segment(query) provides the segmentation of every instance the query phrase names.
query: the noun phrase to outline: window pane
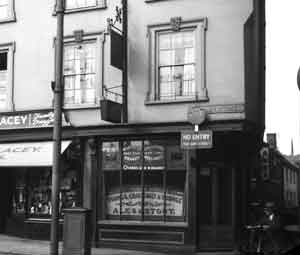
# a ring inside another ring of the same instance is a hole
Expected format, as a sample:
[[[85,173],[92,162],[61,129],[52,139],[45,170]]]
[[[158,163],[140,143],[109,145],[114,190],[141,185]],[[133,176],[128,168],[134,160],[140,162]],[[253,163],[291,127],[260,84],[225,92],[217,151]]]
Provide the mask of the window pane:
[[[162,66],[169,65],[173,65],[173,62],[172,57],[173,51],[169,50],[161,50],[160,52],[159,61],[159,65]]]
[[[113,172],[105,172],[104,175],[105,191],[106,203],[106,207],[105,214],[107,219],[119,219],[120,213],[120,173],[117,171]]]
[[[175,59],[174,64],[176,65],[180,64],[184,64],[185,62],[185,49],[183,48],[178,48],[174,50],[175,54]]]
[[[190,32],[185,32],[183,33],[184,47],[186,48],[191,47],[192,49],[195,45],[195,35],[194,33],[196,32],[194,32],[188,31]]]
[[[159,48],[162,49],[170,49],[171,47],[171,39],[169,34],[163,34],[159,35]]]
[[[176,220],[180,221],[184,220],[185,213],[184,212],[184,202],[185,198],[184,197],[185,185],[186,171],[182,170],[184,171],[168,171],[167,174],[167,183],[166,204],[166,215],[168,220]]]
[[[144,144],[144,169],[147,170],[161,170],[165,168],[165,149],[162,141],[145,141]]]
[[[142,170],[142,141],[127,141],[123,143],[123,169],[126,170]]]
[[[176,49],[177,48],[183,48],[184,46],[183,41],[184,43],[183,38],[183,33],[181,32],[177,33],[173,33],[172,36],[172,48]]]
[[[71,74],[75,74],[75,68],[74,70],[75,65],[74,60],[68,60],[64,61],[64,74],[66,75]]]
[[[181,149],[179,145],[168,145],[167,148],[167,167],[170,171],[170,169],[184,170],[185,168],[185,152]]]
[[[144,214],[145,220],[163,220],[164,212],[164,199],[163,176],[163,171],[146,171],[144,177],[145,186],[144,195]]]
[[[66,8],[69,9],[80,8],[96,6],[101,4],[101,5],[103,4],[103,0],[99,1],[95,0],[67,0],[66,3]]]
[[[113,170],[117,169],[121,169],[121,163],[120,146],[119,142],[104,142],[102,145],[102,165],[103,169]]]
[[[123,184],[121,192],[122,192],[121,211],[121,219],[130,220],[141,220],[142,199],[141,176],[141,171],[137,170],[132,170],[130,171],[123,171]]]
[[[7,70],[7,52],[0,52],[0,71],[4,71]]]
[[[6,71],[0,71],[0,108],[4,109],[7,105],[7,96],[8,90],[7,85],[8,87],[8,72]]]
[[[9,11],[9,3],[8,1],[10,0],[1,0],[0,3],[0,19],[4,19],[8,18],[10,14]]]
[[[172,81],[171,80],[171,68],[169,67],[163,67],[161,68],[160,69],[160,81],[161,83],[166,82]]]
[[[184,51],[184,59],[182,63],[186,63],[186,64],[190,63],[194,63],[195,61],[195,53],[194,48],[185,48]]]

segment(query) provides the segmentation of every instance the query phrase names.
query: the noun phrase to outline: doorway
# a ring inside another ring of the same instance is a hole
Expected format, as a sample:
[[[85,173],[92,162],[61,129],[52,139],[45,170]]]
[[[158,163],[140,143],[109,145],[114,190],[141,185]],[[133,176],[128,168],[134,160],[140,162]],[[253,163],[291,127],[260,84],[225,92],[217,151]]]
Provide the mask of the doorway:
[[[208,164],[200,167],[197,172],[197,223],[198,229],[197,234],[198,246],[199,250],[224,249],[229,249],[233,248],[234,242],[234,168],[226,166],[222,164]]]

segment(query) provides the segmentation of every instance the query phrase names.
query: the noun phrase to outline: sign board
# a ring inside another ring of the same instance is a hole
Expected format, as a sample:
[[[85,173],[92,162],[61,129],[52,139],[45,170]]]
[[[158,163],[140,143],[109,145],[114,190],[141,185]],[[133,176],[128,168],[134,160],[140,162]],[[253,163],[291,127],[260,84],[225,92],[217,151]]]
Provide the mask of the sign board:
[[[206,117],[206,111],[203,109],[198,105],[190,105],[188,109],[188,112],[187,117],[189,122],[193,124],[199,125],[203,123],[205,121]]]
[[[16,167],[21,166],[52,166],[53,148],[53,141],[48,141],[46,142],[38,142],[18,143],[14,143],[0,144],[0,165],[1,167],[5,166],[9,167],[14,166]],[[71,142],[72,141],[62,141],[61,148],[61,153],[64,151]]]
[[[121,70],[123,69],[123,39],[122,35],[112,29],[110,31],[111,39],[110,37],[111,43],[111,65]]]
[[[194,130],[189,130],[187,131],[182,131],[181,134],[181,148],[184,149],[209,149],[213,147],[213,134],[211,130],[201,130],[197,132],[192,131]]]
[[[52,127],[54,123],[54,113],[51,109],[46,111],[26,112],[18,112],[10,114],[6,114],[0,115],[0,129],[14,129],[33,128]],[[67,125],[68,124],[64,121],[64,117],[63,119],[63,125]]]
[[[149,189],[145,190],[144,197],[144,216],[164,216],[164,196],[166,199],[166,216],[183,216],[183,192],[172,190],[168,190],[165,197],[163,188],[156,187],[152,187]],[[122,215],[137,216],[141,216],[142,192],[140,187],[131,186],[124,190],[123,189],[121,202],[122,204]],[[120,215],[120,191],[111,191],[107,196],[106,204],[107,212],[108,216]]]

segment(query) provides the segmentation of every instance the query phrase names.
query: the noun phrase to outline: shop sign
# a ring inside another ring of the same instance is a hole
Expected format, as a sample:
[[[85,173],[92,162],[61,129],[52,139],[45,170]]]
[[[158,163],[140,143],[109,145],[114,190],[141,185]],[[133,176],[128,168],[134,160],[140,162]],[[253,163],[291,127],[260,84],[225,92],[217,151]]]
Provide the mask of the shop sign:
[[[52,111],[40,111],[36,112],[18,113],[0,115],[0,129],[14,129],[31,128],[52,127],[54,122],[54,112]],[[67,125],[67,123],[63,121],[63,125]]]
[[[131,144],[130,145],[123,148],[123,169],[126,170],[142,170],[142,149],[141,142],[137,141],[138,142],[131,142]]]
[[[181,134],[181,148],[184,149],[208,149],[212,148],[213,144],[212,139],[213,134],[211,130],[201,130],[197,132],[195,132],[191,130],[192,131],[182,131]]]
[[[160,170],[164,169],[165,161],[164,151],[164,147],[160,145],[149,145],[144,147],[144,158],[145,170]]]
[[[16,143],[0,144],[0,166],[17,166],[15,167],[22,166],[52,166],[53,146],[53,142],[47,141],[49,142],[40,142],[20,143]],[[62,153],[72,141],[62,141],[61,148]]]
[[[158,189],[160,190],[145,191],[144,196],[144,216],[164,216],[164,192],[162,188]],[[122,215],[133,216],[140,216],[141,214],[142,193],[140,188],[136,188],[122,193]],[[183,216],[183,192],[173,191],[166,191],[166,216]],[[120,215],[120,192],[113,192],[108,194],[106,202],[107,204],[107,215],[112,216]]]

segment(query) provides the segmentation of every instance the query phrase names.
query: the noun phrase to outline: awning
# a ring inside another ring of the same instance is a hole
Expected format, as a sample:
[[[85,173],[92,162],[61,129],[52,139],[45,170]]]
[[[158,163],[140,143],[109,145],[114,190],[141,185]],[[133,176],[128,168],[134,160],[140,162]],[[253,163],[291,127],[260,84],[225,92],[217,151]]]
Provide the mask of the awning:
[[[47,141],[45,142],[38,142],[18,143],[14,143],[0,144],[0,167],[7,167],[36,166],[52,166],[53,150],[53,141]],[[71,142],[71,141],[62,141],[61,146],[61,152],[62,154]]]

